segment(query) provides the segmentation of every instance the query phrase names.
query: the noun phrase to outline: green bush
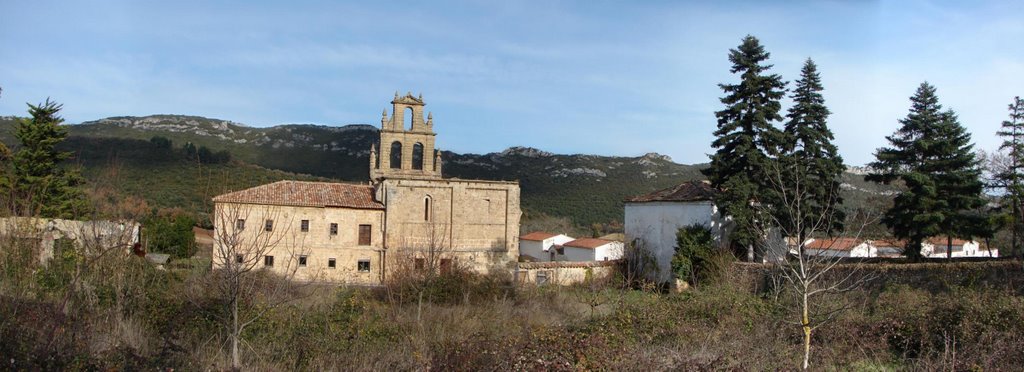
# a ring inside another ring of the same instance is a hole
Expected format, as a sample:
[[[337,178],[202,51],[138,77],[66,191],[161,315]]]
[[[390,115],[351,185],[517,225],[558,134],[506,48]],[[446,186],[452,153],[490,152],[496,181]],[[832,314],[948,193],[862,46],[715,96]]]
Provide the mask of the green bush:
[[[675,251],[671,263],[671,269],[677,279],[681,279],[693,284],[705,284],[721,276],[726,267],[727,263],[716,250],[714,236],[708,227],[700,224],[689,225],[678,230]]]
[[[145,237],[148,243],[146,249],[152,252],[168,253],[175,258],[188,258],[195,254],[196,250],[195,238],[192,229],[196,224],[195,219],[187,214],[177,214],[155,217],[148,220],[144,229]]]

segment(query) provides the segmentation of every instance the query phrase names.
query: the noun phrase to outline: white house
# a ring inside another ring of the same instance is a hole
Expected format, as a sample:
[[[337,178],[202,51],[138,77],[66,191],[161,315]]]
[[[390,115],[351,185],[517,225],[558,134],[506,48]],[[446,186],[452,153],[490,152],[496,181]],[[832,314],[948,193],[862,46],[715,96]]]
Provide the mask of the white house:
[[[922,243],[922,256],[930,258],[947,258],[947,248],[951,248],[951,257],[955,258],[962,257],[998,257],[998,250],[987,247],[984,250],[977,241],[958,239],[954,238],[951,242],[944,236],[936,236],[928,239]]]
[[[804,250],[810,255],[826,255],[832,257],[872,257],[895,258],[903,257],[903,251],[907,241],[900,240],[872,240],[862,241],[850,238],[836,238],[832,239],[809,239]],[[998,250],[994,249],[982,248],[978,242],[959,239],[952,239],[952,257],[956,258],[963,257],[998,257]],[[922,242],[922,256],[929,258],[946,258],[947,238],[943,237],[933,237]]]
[[[575,239],[562,234],[556,234],[544,232],[533,232],[519,237],[519,253],[521,257],[526,255],[523,259],[538,262],[544,262],[555,261],[557,252],[551,248],[557,245],[562,245]]]
[[[852,238],[832,238],[828,239],[811,239],[806,242],[804,246],[806,255],[834,257],[878,257],[878,249],[869,243],[871,242]]]
[[[582,238],[561,244],[561,253],[560,258],[566,261],[580,262],[587,261],[605,261],[621,259],[624,251],[624,244],[621,242],[596,238]]]
[[[719,240],[725,239],[724,234],[726,230],[723,226],[724,219],[719,216],[718,210],[712,201],[714,190],[709,183],[702,181],[691,181],[679,185],[630,198],[625,201],[625,229],[626,241],[635,246],[639,254],[647,255],[654,265],[654,270],[647,270],[651,278],[661,282],[666,282],[672,279],[671,268],[671,259],[675,251],[676,235],[679,228],[696,224],[707,226]]]

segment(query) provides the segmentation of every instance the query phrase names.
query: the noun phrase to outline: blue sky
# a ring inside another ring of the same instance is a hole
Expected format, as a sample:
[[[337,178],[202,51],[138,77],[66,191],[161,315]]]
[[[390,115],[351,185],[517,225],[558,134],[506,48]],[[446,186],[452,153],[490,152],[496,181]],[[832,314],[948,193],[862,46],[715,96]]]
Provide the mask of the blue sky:
[[[667,154],[680,163],[706,162],[722,94],[717,83],[735,82],[726,55],[747,33],[757,36],[771,54],[772,71],[793,82],[803,61],[810,56],[819,65],[837,144],[848,164],[866,164],[909,109],[909,97],[923,80],[937,86],[941,104],[956,110],[980,150],[999,147],[995,133],[1013,97],[1024,93],[1024,2],[929,1],[697,2],[669,1],[397,1],[354,3],[333,1],[249,2],[187,1],[89,1],[69,2],[0,0],[0,115],[25,114],[25,102],[37,103],[49,96],[64,104],[64,115],[70,123],[122,115],[185,114],[231,120],[255,126],[295,123],[337,124],[376,123],[395,91],[422,93],[434,118],[440,149],[484,154],[520,144],[553,152],[635,156],[648,152]]]

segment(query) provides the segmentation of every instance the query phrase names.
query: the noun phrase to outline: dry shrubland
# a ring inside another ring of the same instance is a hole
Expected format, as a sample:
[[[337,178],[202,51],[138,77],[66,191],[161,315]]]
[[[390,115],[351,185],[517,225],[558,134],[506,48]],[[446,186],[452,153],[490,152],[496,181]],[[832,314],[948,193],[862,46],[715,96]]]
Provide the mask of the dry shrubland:
[[[752,291],[733,276],[676,295],[630,288],[614,277],[598,284],[573,287],[512,287],[507,276],[481,276],[454,269],[446,273],[412,278],[380,288],[354,288],[324,285],[295,287],[294,301],[269,307],[257,296],[241,310],[264,314],[244,331],[242,364],[247,369],[276,370],[576,370],[583,369],[648,370],[685,369],[789,370],[798,368],[802,356],[800,332],[782,323],[790,305],[781,298]],[[9,246],[2,250],[0,295],[0,355],[4,369],[80,370],[85,369],[229,369],[230,359],[221,298],[210,292],[208,263],[180,264],[162,271],[133,256],[109,255],[87,270],[75,263],[28,264]],[[992,285],[954,286],[940,290],[900,284],[852,291],[837,300],[855,305],[815,333],[813,366],[858,369],[1013,369],[1024,363],[1024,301],[1014,289]],[[77,282],[68,281],[61,271],[79,267]],[[260,280],[280,280],[268,275]]]

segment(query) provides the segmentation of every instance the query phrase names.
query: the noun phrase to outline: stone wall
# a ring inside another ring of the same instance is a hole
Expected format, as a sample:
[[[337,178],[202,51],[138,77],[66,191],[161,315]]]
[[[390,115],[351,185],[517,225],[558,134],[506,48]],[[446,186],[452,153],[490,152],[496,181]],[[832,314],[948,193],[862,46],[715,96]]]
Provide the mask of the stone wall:
[[[265,250],[261,256],[274,256],[274,265],[270,268],[275,272],[289,276],[297,280],[319,280],[360,284],[379,284],[381,280],[384,212],[380,210],[340,208],[301,207],[219,203],[215,207],[214,221],[215,225],[213,263],[215,268],[224,265],[217,253],[227,237],[234,233],[238,218],[245,220],[244,227],[238,234],[240,252],[247,254],[256,250]],[[370,225],[370,245],[359,245],[359,225]],[[245,262],[255,262],[257,267],[264,267],[264,257],[254,257],[244,256]],[[359,261],[369,261],[369,270],[359,271]],[[273,221],[272,231],[265,231],[265,224],[268,219]],[[301,231],[302,220],[308,220],[308,231]],[[331,223],[337,224],[337,234],[331,234]],[[306,265],[300,265],[300,256],[305,256]],[[335,263],[333,269],[328,265],[332,258]],[[267,246],[266,250],[258,247]]]
[[[612,261],[570,262],[546,262],[518,263],[518,268],[514,272],[514,278],[517,283],[523,285],[571,285],[584,283],[589,279],[595,279],[604,278],[614,274],[618,270],[619,260]]]
[[[497,267],[505,268],[518,257],[519,220],[521,215],[518,183],[514,182],[419,179],[385,179],[378,187],[378,197],[386,206],[385,237],[384,246],[393,257],[400,257],[421,254],[425,251],[439,251],[444,255],[451,255],[460,265],[482,273]]]

